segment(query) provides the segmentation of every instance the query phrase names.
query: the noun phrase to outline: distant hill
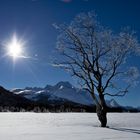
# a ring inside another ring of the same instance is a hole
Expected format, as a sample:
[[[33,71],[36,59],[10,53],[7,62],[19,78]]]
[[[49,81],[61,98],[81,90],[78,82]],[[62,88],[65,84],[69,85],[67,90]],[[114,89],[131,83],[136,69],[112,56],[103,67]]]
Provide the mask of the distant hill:
[[[1,86],[0,87],[0,107],[15,107],[22,108],[33,107],[34,103],[26,98],[22,97],[11,92],[7,90]]]

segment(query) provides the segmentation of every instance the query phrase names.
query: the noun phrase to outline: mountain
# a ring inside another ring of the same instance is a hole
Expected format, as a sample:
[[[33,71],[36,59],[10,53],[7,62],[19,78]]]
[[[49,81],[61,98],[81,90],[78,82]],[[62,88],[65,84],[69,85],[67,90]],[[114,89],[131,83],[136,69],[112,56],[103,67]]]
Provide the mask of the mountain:
[[[23,89],[14,89],[11,91],[9,91],[0,86],[0,111],[2,111],[4,107],[12,108],[10,107],[19,108],[15,110],[14,111],[17,111],[22,109],[22,108],[26,110],[27,111],[33,111],[38,112],[42,111],[43,113],[47,108],[49,111],[56,112],[61,110],[62,111],[79,111],[84,110],[88,112],[95,112],[96,110],[95,105],[91,96],[87,91],[75,87],[68,82],[60,82],[53,86],[47,84],[44,88],[38,87],[27,87]],[[110,100],[106,100],[109,112],[123,112],[121,111],[128,112],[136,112],[140,111],[140,107],[136,108],[131,107],[127,106],[121,106],[113,99]],[[9,109],[9,111],[13,111],[13,110],[14,109]]]
[[[106,103],[108,107],[122,107],[113,99],[109,100],[106,100]]]
[[[19,96],[7,90],[1,86],[0,87],[0,105],[1,107],[5,106],[14,107],[23,107],[32,106],[32,102],[26,98]]]
[[[52,112],[57,112],[61,111],[63,112],[72,111],[81,112],[82,110],[88,112],[95,112],[96,110],[95,105],[90,94],[86,91],[75,87],[68,82],[60,82],[53,86],[47,84],[44,88],[38,87],[27,87],[23,89],[14,89],[11,91],[7,90],[1,86],[0,87],[0,111],[29,111],[42,112],[46,112],[46,110],[48,110]],[[108,108],[108,112],[138,112],[140,111],[140,107],[136,108],[129,106],[121,106],[113,99],[110,100],[106,100],[106,101]]]
[[[93,101],[90,94],[86,91],[82,89],[76,88],[73,86],[68,82],[60,82],[53,86],[48,85],[43,88],[33,87],[27,87],[24,89],[15,89],[11,91],[14,92],[16,94],[31,100],[34,101],[40,101],[40,103],[42,99],[43,103],[45,99],[47,103],[48,102],[55,101],[60,101],[65,100],[80,104],[87,105],[93,105]]]
[[[72,85],[68,82],[64,82],[62,81],[53,86],[49,85],[48,85],[43,88],[37,87],[27,87],[23,89],[15,89],[11,91],[14,92],[16,94],[26,98],[30,100],[40,102],[38,103],[53,104],[70,103],[75,103],[83,105],[91,106],[95,105],[94,104],[93,100],[90,94],[86,91],[82,89],[77,88]],[[119,107],[121,106],[113,99],[105,101],[107,102],[107,106],[112,108]]]

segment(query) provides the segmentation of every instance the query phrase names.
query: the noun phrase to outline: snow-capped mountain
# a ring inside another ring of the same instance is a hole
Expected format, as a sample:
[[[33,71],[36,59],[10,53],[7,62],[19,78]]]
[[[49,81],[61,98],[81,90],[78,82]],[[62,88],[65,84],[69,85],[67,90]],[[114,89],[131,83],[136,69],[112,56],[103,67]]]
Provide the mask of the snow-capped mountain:
[[[122,107],[113,99],[109,100],[107,100],[106,103],[108,107]]]
[[[26,98],[31,100],[36,101],[41,100],[41,98],[48,98],[46,99],[50,101],[55,100],[60,100],[64,99],[77,103],[87,105],[93,105],[93,101],[90,94],[86,91],[81,89],[76,88],[73,86],[68,82],[60,82],[53,86],[49,85],[43,88],[39,88],[35,87],[34,88],[30,87],[26,87],[25,89],[14,89],[11,91]]]
[[[60,82],[53,86],[49,85],[48,85],[43,88],[33,87],[27,87],[24,89],[15,89],[11,91],[14,92],[14,93],[24,97],[33,101],[46,102],[57,102],[65,100],[72,102],[90,106],[90,105],[94,105],[93,99],[92,98],[90,94],[86,91],[82,89],[77,88],[72,85],[68,82]],[[120,107],[120,105],[113,99],[109,100],[107,100],[107,106],[110,107]]]

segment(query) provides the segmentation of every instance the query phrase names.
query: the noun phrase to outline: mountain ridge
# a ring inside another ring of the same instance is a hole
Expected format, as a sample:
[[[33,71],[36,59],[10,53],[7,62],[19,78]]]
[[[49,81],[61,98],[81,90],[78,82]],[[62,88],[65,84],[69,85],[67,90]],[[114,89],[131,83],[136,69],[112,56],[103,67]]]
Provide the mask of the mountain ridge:
[[[60,82],[59,82],[53,86],[49,85],[47,85],[43,88],[32,87],[28,88],[27,87],[23,89],[19,89],[13,90],[11,91],[15,93],[15,94],[19,94],[31,100],[35,100],[35,97],[37,100],[37,96],[39,96],[41,94],[45,95],[49,97],[49,100],[52,100],[56,98],[56,97],[61,98],[63,98],[67,100],[73,101],[73,102],[82,104],[87,105],[93,105],[93,101],[88,92],[74,87],[73,85],[66,81],[67,82],[62,81]]]
[[[49,85],[47,85],[43,88],[39,87],[27,87],[23,89],[14,89],[11,91],[7,90],[1,86],[0,87],[0,111],[4,111],[7,110],[14,112],[12,111],[21,111],[22,109],[26,111],[45,112],[48,110],[51,112],[60,112],[58,111],[65,112],[69,111],[72,112],[84,112],[82,111],[91,112],[96,112],[96,108],[94,103],[93,100],[88,92],[82,89],[77,88],[67,82],[60,82],[53,86]],[[121,106],[113,99],[110,100],[106,100],[106,101],[108,112],[140,112],[140,107],[135,108],[130,106]]]
[[[48,101],[59,100],[59,99],[62,100],[62,99],[74,102],[74,103],[78,103],[84,105],[92,106],[95,105],[93,100],[90,94],[86,90],[77,88],[67,81],[61,81],[56,84],[52,86],[53,85],[47,85],[43,88],[39,87],[26,87],[22,89],[15,89],[11,91],[15,93],[16,94],[18,94],[28,99],[35,101],[41,100],[40,97],[42,96],[44,98],[46,97]],[[120,105],[113,99],[109,100],[107,100],[107,105],[110,107],[120,107]],[[44,100],[43,98],[42,100]]]

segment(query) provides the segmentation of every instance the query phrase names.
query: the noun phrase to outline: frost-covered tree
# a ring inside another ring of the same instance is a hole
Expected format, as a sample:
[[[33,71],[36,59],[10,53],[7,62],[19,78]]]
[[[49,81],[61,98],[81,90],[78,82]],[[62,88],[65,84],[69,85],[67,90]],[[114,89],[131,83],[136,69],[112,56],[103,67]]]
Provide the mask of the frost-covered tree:
[[[97,21],[95,14],[91,12],[87,13],[82,13],[75,17],[73,21],[68,25],[65,24],[61,25],[54,25],[60,32],[57,43],[57,48],[61,55],[55,63],[54,66],[57,66],[63,68],[69,72],[70,72],[72,76],[76,76],[79,80],[82,87],[88,91],[91,95],[95,104],[96,104],[96,109],[97,115],[102,127],[106,127],[107,123],[107,107],[105,99],[105,95],[112,96],[124,96],[128,91],[128,90],[132,85],[137,83],[136,80],[139,75],[138,69],[133,66],[129,67],[127,66],[129,56],[132,56],[139,52],[139,46],[137,38],[135,36],[134,32],[130,32],[129,30],[124,30],[119,33],[115,34],[110,30],[100,25]]]

